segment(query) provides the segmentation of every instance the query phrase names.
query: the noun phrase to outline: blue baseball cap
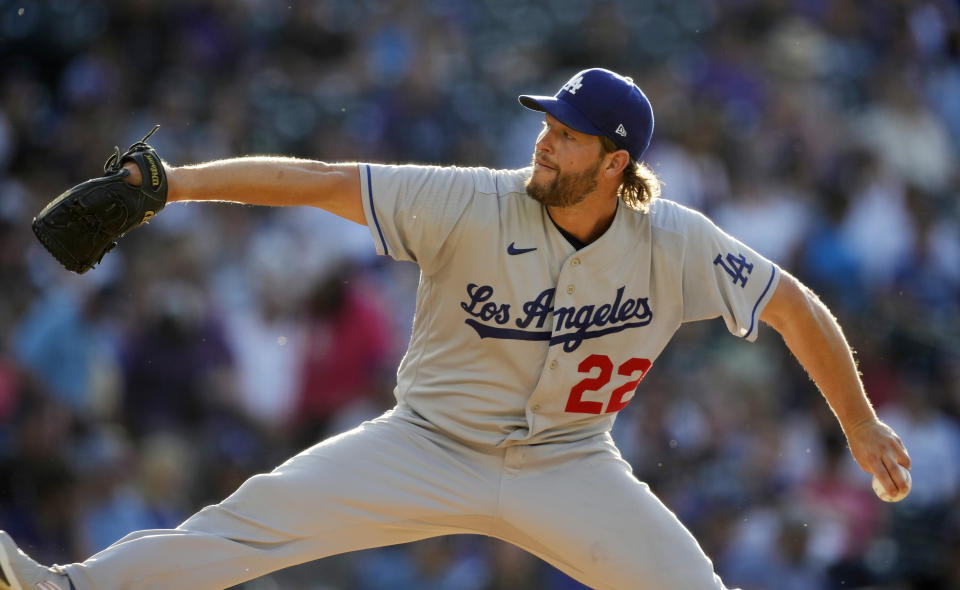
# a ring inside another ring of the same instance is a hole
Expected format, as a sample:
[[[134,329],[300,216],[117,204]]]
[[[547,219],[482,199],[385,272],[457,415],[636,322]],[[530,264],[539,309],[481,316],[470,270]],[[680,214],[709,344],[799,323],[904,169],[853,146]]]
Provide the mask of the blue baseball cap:
[[[620,148],[626,150],[634,160],[639,160],[649,145],[654,127],[654,119],[651,104],[640,88],[633,83],[632,79],[601,68],[592,68],[577,73],[553,96],[521,95],[518,101],[525,107],[534,111],[547,112],[568,127],[583,133],[608,137]]]

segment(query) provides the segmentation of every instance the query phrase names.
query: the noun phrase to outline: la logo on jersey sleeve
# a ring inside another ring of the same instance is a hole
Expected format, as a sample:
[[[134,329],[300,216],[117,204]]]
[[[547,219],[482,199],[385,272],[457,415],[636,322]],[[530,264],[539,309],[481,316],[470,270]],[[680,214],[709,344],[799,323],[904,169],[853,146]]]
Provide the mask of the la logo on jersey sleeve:
[[[749,275],[753,273],[754,265],[748,262],[745,256],[741,253],[735,256],[733,253],[727,253],[725,257],[718,253],[712,264],[720,266],[731,278],[734,284],[739,284],[741,288],[745,288],[749,279]]]

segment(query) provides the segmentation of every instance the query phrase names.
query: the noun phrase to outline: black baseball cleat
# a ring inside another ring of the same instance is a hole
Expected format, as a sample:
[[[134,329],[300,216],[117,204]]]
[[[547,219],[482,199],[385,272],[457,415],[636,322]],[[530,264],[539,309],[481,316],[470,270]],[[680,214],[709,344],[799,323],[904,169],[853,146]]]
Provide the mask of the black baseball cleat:
[[[9,534],[4,531],[0,531],[0,590],[73,590],[73,586],[67,575],[61,573],[56,567],[46,567],[39,564],[19,549]]]

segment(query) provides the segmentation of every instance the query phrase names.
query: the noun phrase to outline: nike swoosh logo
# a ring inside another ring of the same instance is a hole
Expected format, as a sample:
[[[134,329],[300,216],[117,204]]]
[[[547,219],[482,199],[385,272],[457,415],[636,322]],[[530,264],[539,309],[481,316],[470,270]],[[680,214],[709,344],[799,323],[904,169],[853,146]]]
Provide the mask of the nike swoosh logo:
[[[516,255],[534,251],[538,248],[535,247],[531,248],[515,248],[515,242],[511,242],[507,249],[507,253],[510,255]]]

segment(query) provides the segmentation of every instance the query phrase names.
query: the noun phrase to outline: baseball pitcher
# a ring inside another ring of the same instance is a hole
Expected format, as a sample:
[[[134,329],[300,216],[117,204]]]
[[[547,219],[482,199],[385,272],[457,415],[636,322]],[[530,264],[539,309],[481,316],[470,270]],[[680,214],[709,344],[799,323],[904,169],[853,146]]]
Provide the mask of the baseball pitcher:
[[[517,170],[406,165],[338,164],[279,157],[246,157],[177,168],[163,163],[145,139],[109,159],[104,176],[73,188],[46,207],[33,223],[40,240],[70,269],[82,273],[95,265],[119,237],[172,202],[214,200],[262,205],[318,207],[368,227],[379,254],[417,263],[421,272],[410,345],[397,371],[396,406],[380,417],[301,452],[267,474],[255,475],[221,503],[203,508],[175,529],[135,531],[83,562],[44,568],[22,553],[5,533],[0,534],[0,587],[17,590],[222,589],[288,566],[334,554],[460,532],[496,537],[529,551],[591,587],[610,590],[716,590],[725,588],[697,541],[622,459],[609,433],[618,412],[629,404],[675,331],[686,322],[721,317],[733,336],[755,341],[761,321],[775,329],[811,376],[838,419],[855,459],[892,496],[905,489],[910,459],[898,436],[878,419],[862,387],[849,345],[829,310],[795,278],[721,230],[700,213],[659,197],[659,183],[642,160],[655,123],[649,100],[632,80],[602,68],[577,72],[554,96],[520,96],[521,105],[544,114],[530,167]]]

